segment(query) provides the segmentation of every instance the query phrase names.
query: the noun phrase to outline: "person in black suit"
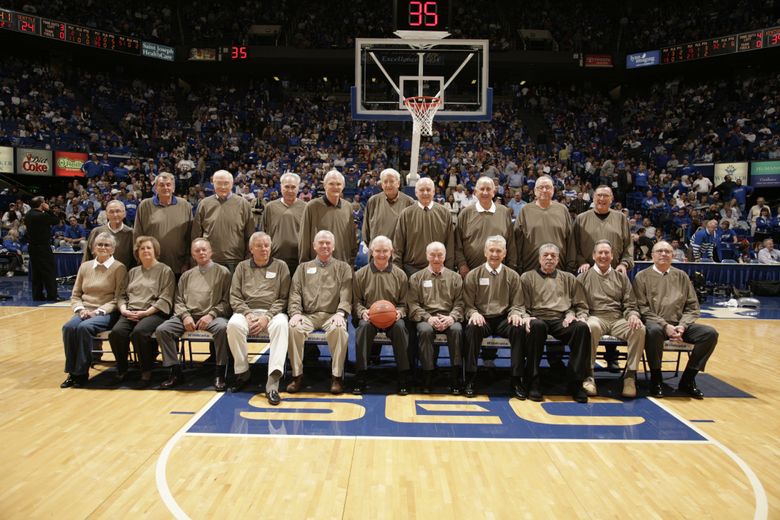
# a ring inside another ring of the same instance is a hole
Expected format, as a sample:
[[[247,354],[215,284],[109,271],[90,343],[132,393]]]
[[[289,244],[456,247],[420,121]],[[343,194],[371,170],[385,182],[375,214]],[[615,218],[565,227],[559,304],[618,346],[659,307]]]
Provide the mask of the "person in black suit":
[[[50,212],[49,207],[42,195],[32,198],[30,211],[24,217],[29,243],[29,250],[31,270],[33,301],[58,301],[55,260],[51,248],[51,226],[58,224],[58,218]]]

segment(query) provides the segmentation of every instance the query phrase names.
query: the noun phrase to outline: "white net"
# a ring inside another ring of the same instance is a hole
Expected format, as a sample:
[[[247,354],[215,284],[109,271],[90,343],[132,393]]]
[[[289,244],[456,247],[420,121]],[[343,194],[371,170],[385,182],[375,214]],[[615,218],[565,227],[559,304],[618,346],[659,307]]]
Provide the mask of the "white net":
[[[432,136],[432,125],[435,114],[441,106],[442,102],[441,98],[426,96],[414,96],[404,99],[404,104],[412,116],[413,122],[413,133],[428,136]]]

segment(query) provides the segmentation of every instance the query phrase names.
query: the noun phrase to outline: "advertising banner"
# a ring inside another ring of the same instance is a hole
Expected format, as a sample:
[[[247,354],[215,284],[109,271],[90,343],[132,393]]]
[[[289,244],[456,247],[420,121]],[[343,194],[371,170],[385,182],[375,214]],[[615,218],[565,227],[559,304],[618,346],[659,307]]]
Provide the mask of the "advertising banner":
[[[16,153],[16,173],[21,174],[41,176],[53,176],[52,157],[52,152],[48,150],[25,148],[17,148]]]
[[[750,168],[750,182],[753,187],[780,187],[780,161],[752,161]]]
[[[613,68],[613,62],[612,55],[608,54],[584,54],[584,67],[591,68]]]
[[[81,169],[82,165],[89,159],[87,153],[58,151],[55,154],[55,176],[60,177],[84,177],[85,175]]]
[[[743,186],[748,184],[748,162],[738,162],[736,163],[719,163],[715,165],[714,177],[713,182],[716,187],[725,180],[725,176],[727,175],[731,176],[732,181],[736,182],[737,179],[742,179]]]
[[[0,147],[0,173],[14,173],[14,160],[13,153],[14,151],[12,147],[4,147]]]
[[[660,50],[656,50],[652,51],[648,51],[626,55],[626,68],[629,69],[641,68],[651,66],[660,65]]]

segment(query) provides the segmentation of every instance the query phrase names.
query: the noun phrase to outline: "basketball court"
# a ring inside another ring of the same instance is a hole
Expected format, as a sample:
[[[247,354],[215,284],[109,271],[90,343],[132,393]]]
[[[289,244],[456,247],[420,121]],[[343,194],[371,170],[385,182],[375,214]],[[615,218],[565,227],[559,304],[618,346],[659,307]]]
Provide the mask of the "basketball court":
[[[719,346],[700,382],[707,396],[702,402],[680,397],[655,400],[644,397],[631,401],[603,395],[582,406],[552,394],[542,403],[522,402],[497,394],[471,400],[449,396],[367,394],[361,397],[306,393],[287,396],[279,408],[270,408],[257,388],[238,394],[216,394],[212,391],[168,391],[120,389],[61,390],[57,386],[63,377],[60,329],[70,311],[61,307],[3,307],[0,311],[3,399],[0,438],[5,446],[0,496],[4,518],[55,516],[69,518],[168,517],[401,518],[405,517],[496,518],[541,517],[607,518],[616,517],[675,518],[698,516],[717,518],[772,518],[780,514],[780,487],[775,476],[780,467],[775,433],[780,429],[776,367],[780,354],[767,343],[780,332],[777,320],[748,317],[705,319],[720,331]],[[99,363],[91,376],[113,367]],[[262,358],[255,372],[265,372]]]

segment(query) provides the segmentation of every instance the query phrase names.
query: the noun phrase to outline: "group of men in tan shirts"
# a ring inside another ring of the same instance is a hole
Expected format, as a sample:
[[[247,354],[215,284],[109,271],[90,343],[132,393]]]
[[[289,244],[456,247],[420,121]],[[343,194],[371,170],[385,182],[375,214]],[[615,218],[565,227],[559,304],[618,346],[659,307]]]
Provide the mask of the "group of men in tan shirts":
[[[301,178],[290,172],[281,177],[282,198],[268,204],[263,216],[263,232],[255,232],[247,201],[232,193],[232,175],[224,170],[214,174],[215,195],[202,201],[193,220],[189,203],[173,196],[173,179],[162,173],[155,179],[156,196],[141,203],[133,232],[157,236],[175,273],[190,272],[179,251],[181,237],[202,238],[191,243],[193,258],[198,265],[195,248],[207,239],[215,261],[233,272],[227,304],[233,315],[217,316],[226,320],[224,337],[215,340],[218,361],[225,359],[228,347],[235,361],[235,379],[229,387],[238,392],[249,382],[246,337],[268,333],[271,353],[266,393],[269,403],[280,403],[279,386],[287,355],[293,368],[288,393],[303,391],[303,345],[309,333],[323,329],[332,357],[331,393],[343,393],[349,317],[354,320],[357,355],[354,394],[366,391],[370,350],[378,330],[371,322],[368,308],[377,300],[390,300],[396,307],[396,323],[383,330],[391,341],[398,370],[398,392],[403,395],[411,390],[411,371],[420,357],[422,390],[430,393],[436,364],[435,334],[446,334],[451,366],[450,392],[471,397],[478,393],[477,366],[483,338],[494,334],[508,338],[512,353],[511,395],[519,399],[542,400],[539,366],[549,334],[570,347],[568,378],[571,394],[578,403],[597,393],[593,372],[596,348],[603,333],[627,339],[629,351],[622,395],[636,397],[635,373],[643,350],[647,351],[651,372],[651,396],[664,397],[661,363],[664,339],[694,343],[694,349],[678,389],[696,398],[703,397],[695,382],[696,373],[703,369],[718,340],[713,328],[694,323],[700,309],[688,276],[671,266],[670,245],[660,241],[653,249],[654,266],[638,274],[632,288],[627,273],[633,265],[629,227],[622,214],[610,209],[612,194],[609,187],[596,188],[594,208],[572,220],[566,207],[553,200],[554,182],[542,175],[534,186],[535,200],[523,207],[515,224],[507,207],[495,204],[493,179],[480,177],[475,187],[478,203],[461,212],[455,225],[448,210],[433,201],[436,186],[426,177],[415,184],[416,201],[400,191],[400,174],[389,168],[380,175],[382,190],[367,201],[362,234],[372,254],[368,265],[353,273],[358,240],[350,206],[341,196],[345,178],[333,169],[323,179],[324,195],[305,204],[296,197]],[[181,374],[174,363],[167,386],[174,386]],[[559,362],[560,351],[548,349],[551,366]]]

